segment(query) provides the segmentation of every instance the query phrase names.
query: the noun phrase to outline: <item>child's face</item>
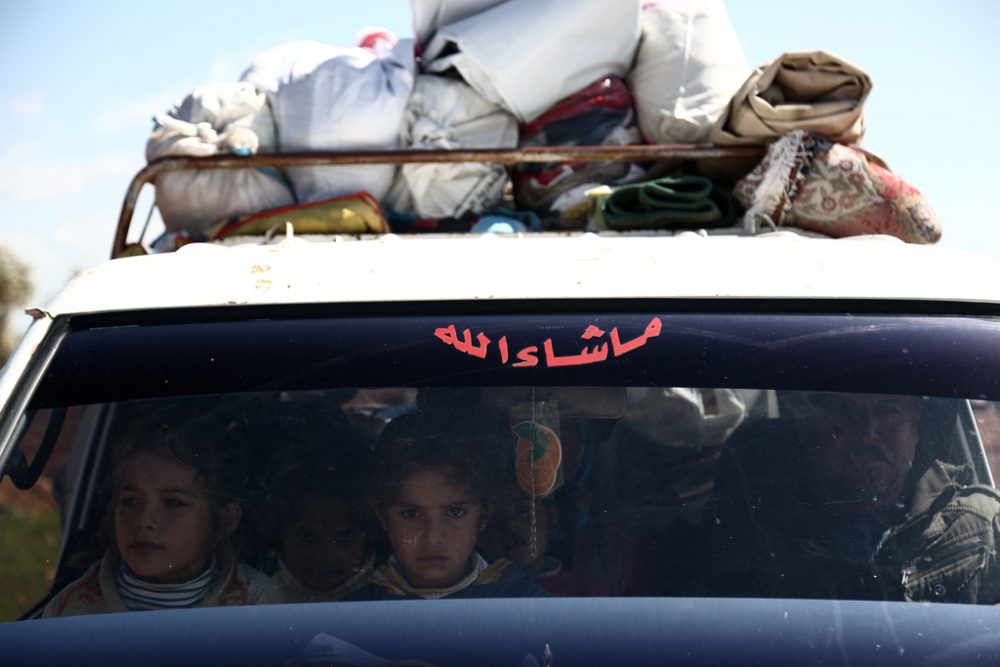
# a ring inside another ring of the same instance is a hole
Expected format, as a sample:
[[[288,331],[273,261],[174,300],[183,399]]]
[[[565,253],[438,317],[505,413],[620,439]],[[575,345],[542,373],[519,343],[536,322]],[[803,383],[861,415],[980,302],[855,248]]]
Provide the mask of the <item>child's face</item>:
[[[138,452],[126,466],[116,501],[115,518],[115,537],[120,554],[130,569],[139,576],[160,583],[185,581],[199,575],[207,565],[216,541],[216,532],[213,528],[210,503],[204,481],[196,473],[195,469],[176,460],[147,452]]]
[[[285,530],[282,539],[281,555],[285,564],[294,576],[307,587],[315,591],[328,591],[334,589],[358,571],[366,554],[366,537],[349,504],[338,499],[319,496],[311,496],[306,499],[298,516]]]
[[[541,562],[547,549],[550,532],[550,517],[548,508],[544,502],[535,500],[535,529],[536,555],[532,558],[530,544],[532,530],[531,523],[531,499],[520,494],[509,494],[491,517],[483,539],[484,544],[492,554],[508,559],[530,569],[537,562]]]
[[[456,483],[441,469],[428,468],[414,470],[404,480],[396,500],[385,507],[381,517],[396,557],[402,565],[404,576],[416,588],[439,588],[455,584],[468,574],[471,568],[470,561],[478,535],[484,525],[482,509],[465,484]]]

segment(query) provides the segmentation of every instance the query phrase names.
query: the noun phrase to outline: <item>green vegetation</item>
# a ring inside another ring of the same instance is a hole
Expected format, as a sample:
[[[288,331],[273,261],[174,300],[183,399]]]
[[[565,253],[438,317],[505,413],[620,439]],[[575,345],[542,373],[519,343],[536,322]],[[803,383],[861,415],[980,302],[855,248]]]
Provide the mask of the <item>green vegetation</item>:
[[[5,363],[7,358],[12,351],[16,341],[8,326],[10,313],[30,296],[33,290],[29,267],[12,252],[4,246],[0,244],[0,367]]]
[[[0,592],[0,621],[15,620],[34,605],[47,591],[53,578],[60,537],[60,522],[58,511],[54,509],[40,513],[31,513],[0,507]]]

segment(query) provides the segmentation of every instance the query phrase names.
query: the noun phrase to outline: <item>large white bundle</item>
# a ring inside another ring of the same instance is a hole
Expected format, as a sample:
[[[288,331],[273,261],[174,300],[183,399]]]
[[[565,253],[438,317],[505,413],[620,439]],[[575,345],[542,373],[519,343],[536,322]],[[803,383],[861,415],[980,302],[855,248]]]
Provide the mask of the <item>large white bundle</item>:
[[[647,140],[654,143],[699,143],[707,141],[710,131],[731,98],[750,74],[751,69],[721,0],[662,0],[644,7],[641,18],[642,35],[634,66],[626,81],[633,96],[639,125]]]
[[[558,101],[604,76],[613,75],[624,77],[631,65],[639,38],[639,2],[635,0],[510,0],[440,28],[424,50],[425,70],[440,73],[453,68],[486,99],[507,109],[522,121],[531,122]]]
[[[508,0],[411,0],[414,34],[419,44],[424,45],[432,38],[438,28],[463,19],[507,1]]]
[[[373,51],[361,48],[337,48],[313,42],[291,43],[260,54],[241,78],[256,85],[269,95],[278,131],[278,145],[281,152],[332,150],[394,150],[398,148],[403,113],[413,85],[415,66],[413,39],[401,40],[391,49]],[[392,181],[394,170],[392,165],[297,168],[287,170],[299,201],[307,202],[366,190],[378,199],[384,196]]]
[[[262,90],[273,95],[291,80],[306,77],[321,64],[344,54],[345,49],[314,41],[299,41],[284,44],[259,54],[241,76],[241,80],[252,82]]]
[[[628,387],[627,392],[627,401],[622,423],[650,441],[665,446],[697,449],[719,445],[741,424],[762,395],[761,391],[738,389],[711,389],[715,405],[712,410],[706,408],[704,390],[688,388],[658,388]]]
[[[402,143],[404,148],[417,150],[479,148],[512,148],[517,145],[518,135],[516,119],[498,106],[489,102],[460,80],[432,75],[418,75],[406,110]],[[392,209],[428,218],[458,217],[467,212],[479,213],[497,204],[501,198],[507,179],[506,171],[501,165],[480,163],[403,164],[386,201]]]
[[[266,153],[275,151],[274,123],[266,96],[249,83],[222,83],[199,87],[165,114],[156,114],[156,126],[147,143],[146,152],[147,161],[170,156],[204,156],[228,153],[246,155],[258,152]],[[195,236],[220,219],[291,204],[294,199],[282,176],[272,169],[243,170],[220,169],[166,172],[156,179],[156,202],[168,233],[184,231]]]

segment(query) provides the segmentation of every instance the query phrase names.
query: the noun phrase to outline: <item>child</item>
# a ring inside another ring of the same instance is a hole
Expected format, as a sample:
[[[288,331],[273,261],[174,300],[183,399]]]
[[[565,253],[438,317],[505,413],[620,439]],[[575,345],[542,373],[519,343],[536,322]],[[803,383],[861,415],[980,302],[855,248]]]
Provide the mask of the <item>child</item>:
[[[377,471],[374,504],[379,520],[387,534],[392,550],[389,560],[375,571],[368,584],[351,599],[527,597],[549,595],[534,583],[523,569],[503,558],[489,564],[475,550],[477,538],[486,525],[490,506],[490,455],[504,445],[480,430],[458,419],[434,419],[420,413],[412,413],[391,421],[379,441],[380,464]]]
[[[483,544],[489,554],[505,558],[524,567],[537,583],[553,595],[563,597],[600,596],[605,594],[600,585],[585,580],[564,569],[561,561],[548,553],[551,541],[558,528],[559,511],[552,498],[533,499],[513,484],[506,491],[483,536]],[[531,520],[534,510],[534,526]]]
[[[273,584],[266,576],[235,560],[228,541],[239,525],[242,509],[223,479],[231,471],[220,458],[226,445],[234,453],[236,446],[228,432],[205,423],[190,422],[179,428],[137,433],[127,441],[126,453],[112,474],[113,489],[107,522],[113,524],[113,543],[101,560],[93,564],[80,579],[63,589],[46,606],[43,617],[141,610],[254,604],[281,601]]]
[[[330,465],[286,479],[286,491],[295,495],[281,503],[279,520],[281,524],[278,545],[278,570],[274,578],[288,602],[313,602],[338,600],[363,586],[373,570],[374,552],[368,541],[372,525],[363,497],[364,476],[360,467],[339,463]]]

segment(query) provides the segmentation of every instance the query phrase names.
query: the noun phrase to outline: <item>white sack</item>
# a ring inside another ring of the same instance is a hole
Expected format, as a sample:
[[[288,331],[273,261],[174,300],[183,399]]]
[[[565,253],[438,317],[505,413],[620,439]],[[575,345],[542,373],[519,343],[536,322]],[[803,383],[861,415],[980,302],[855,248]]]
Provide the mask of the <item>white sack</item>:
[[[287,84],[290,80],[303,78],[309,75],[322,63],[335,58],[350,50],[336,47],[326,44],[313,41],[300,41],[284,44],[259,54],[241,76],[241,80],[253,82],[258,88],[273,96],[279,88]],[[371,58],[370,51],[367,57]]]
[[[433,36],[439,27],[458,21],[507,1],[508,0],[411,0],[414,34],[418,44],[426,45]]]
[[[644,7],[641,17],[642,34],[634,66],[627,79],[628,86],[633,95],[639,126],[647,140],[653,143],[703,143],[730,100],[750,74],[751,68],[741,47],[722,0],[662,0]]]
[[[380,50],[377,54],[362,48],[337,48],[313,42],[295,42],[260,54],[241,78],[256,85],[267,93],[273,109],[278,135],[278,147],[281,152],[392,150],[398,149],[403,112],[412,88],[415,71],[414,44],[412,38],[399,41],[391,50]],[[392,165],[288,168],[287,172],[300,202],[304,203],[364,191],[381,200],[389,188],[396,168]]]
[[[424,52],[425,70],[439,73],[453,68],[486,99],[507,109],[524,122],[532,121],[561,99],[608,75],[625,76],[631,65],[639,37],[639,2],[634,0],[509,0],[504,3],[438,29]]]
[[[649,440],[665,446],[698,449],[723,443],[743,421],[761,394],[758,390],[726,389],[714,389],[716,407],[711,413],[706,410],[702,390],[687,388],[655,388],[631,387],[627,390],[627,401],[623,422]]]
[[[402,142],[404,149],[434,150],[480,148],[513,148],[518,144],[517,120],[501,108],[487,101],[461,80],[426,74],[416,76],[414,89],[406,109]],[[502,165],[485,163],[404,164],[398,172],[386,202],[391,209],[425,218],[459,217],[467,212],[480,213],[498,204],[507,180],[507,173]]]
[[[229,153],[240,155],[275,152],[274,123],[266,96],[249,83],[222,83],[199,87],[165,114],[155,115],[156,126],[147,143],[146,152],[147,161],[170,156],[206,156]],[[156,179],[156,203],[168,232],[185,231],[194,236],[220,219],[248,214],[294,203],[293,196],[281,175],[273,169],[216,169],[166,172]]]

